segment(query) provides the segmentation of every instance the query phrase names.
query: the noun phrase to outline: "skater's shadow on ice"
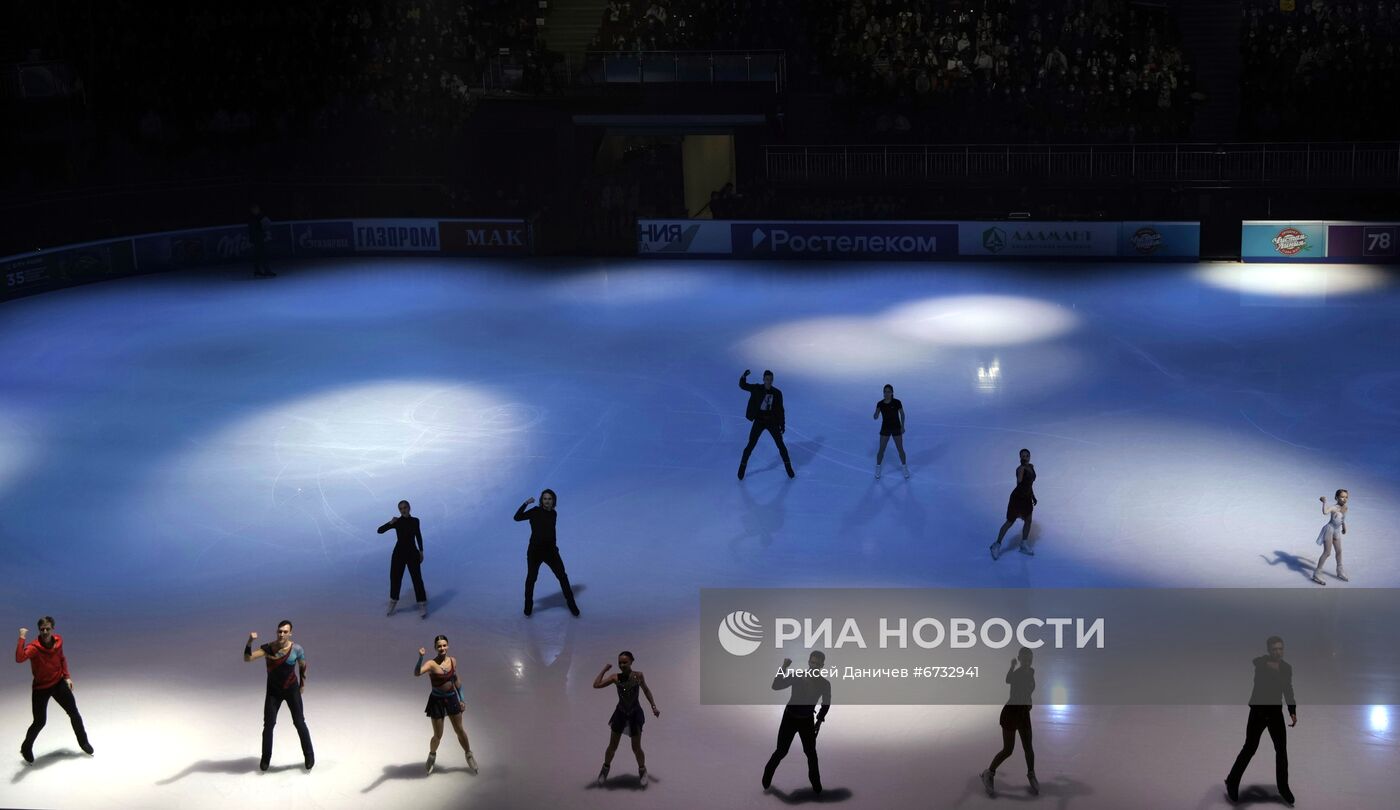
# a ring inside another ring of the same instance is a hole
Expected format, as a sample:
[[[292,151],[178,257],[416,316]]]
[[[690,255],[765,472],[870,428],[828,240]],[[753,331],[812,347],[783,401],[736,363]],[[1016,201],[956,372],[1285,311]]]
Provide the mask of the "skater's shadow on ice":
[[[429,777],[423,762],[416,762],[410,764],[385,766],[381,775],[372,783],[361,791],[362,794],[367,794],[386,782],[392,780],[417,780]],[[464,773],[471,774],[470,768],[463,767],[434,767],[433,776],[450,773]]]
[[[808,467],[818,456],[824,441],[822,437],[816,437],[809,440],[787,444],[791,461],[795,471]],[[745,476],[760,475],[779,471],[785,475],[785,469],[780,457],[775,457],[767,464],[747,472]]]
[[[781,534],[786,515],[785,501],[791,490],[792,482],[784,479],[778,486],[777,491],[769,500],[762,502],[755,498],[749,487],[741,483],[739,489],[744,504],[739,516],[742,531],[729,541],[731,555],[740,559],[751,545],[750,541],[756,541],[759,547],[771,546],[775,538]]]
[[[440,592],[433,592],[429,594],[428,607],[430,614],[439,610],[447,605],[457,596],[458,592],[454,587]],[[395,612],[395,617],[402,617],[417,616],[416,604],[411,602],[401,603]]]
[[[596,780],[587,785],[589,789],[618,790],[631,790],[640,791],[650,789],[642,786],[639,776],[635,774],[623,774],[608,779],[600,785]],[[657,783],[661,781],[656,776],[649,774],[649,783]]]
[[[1197,806],[1198,810],[1217,807],[1270,806],[1270,805],[1287,806],[1280,795],[1259,785],[1252,785],[1241,788],[1239,802],[1231,802],[1226,794],[1224,784],[1217,782],[1207,790],[1205,795]]]
[[[1070,808],[1074,800],[1092,796],[1095,791],[1085,783],[1062,775],[1043,780],[1039,783],[1040,792],[1038,796],[1031,794],[1026,782],[999,776],[997,780],[996,801],[1035,802],[1040,806],[1048,806],[1064,810]],[[978,775],[968,778],[963,795],[951,806],[962,807],[975,797],[985,797],[985,790]]]
[[[193,763],[174,776],[158,781],[156,785],[168,785],[197,773],[222,774],[229,774],[233,775],[258,773],[259,760],[254,756],[229,760],[203,760]],[[270,767],[267,772],[271,773],[303,769],[303,765],[279,765]]]
[[[775,787],[768,790],[770,794],[787,804],[826,803],[844,802],[852,798],[853,792],[847,788],[826,789],[820,795],[810,788],[800,788],[789,793]]]
[[[1282,564],[1292,571],[1307,579],[1311,579],[1315,561],[1301,556],[1276,549],[1273,560],[1261,554],[1261,558],[1270,566]]]
[[[533,610],[537,611],[560,608],[561,609],[566,608],[566,601],[561,591],[542,598],[535,599]],[[577,601],[578,597],[586,591],[588,586],[582,583],[570,583]]]
[[[69,749],[62,749],[57,751],[50,752],[37,756],[34,763],[25,765],[17,771],[12,779],[12,783],[19,783],[28,773],[50,767],[64,761],[80,758],[84,755]]]

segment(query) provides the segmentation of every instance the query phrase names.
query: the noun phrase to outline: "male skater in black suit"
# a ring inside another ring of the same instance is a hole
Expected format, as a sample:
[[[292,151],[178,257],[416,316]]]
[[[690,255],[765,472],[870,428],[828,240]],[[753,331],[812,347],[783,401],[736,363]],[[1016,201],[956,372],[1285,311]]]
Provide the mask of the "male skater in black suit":
[[[1280,637],[1272,636],[1266,641],[1267,655],[1253,658],[1254,680],[1246,731],[1246,740],[1225,782],[1230,801],[1238,801],[1239,784],[1245,770],[1258,747],[1263,730],[1268,729],[1276,754],[1276,779],[1280,797],[1291,807],[1294,803],[1294,796],[1288,785],[1288,764],[1286,744],[1286,732],[1280,700],[1287,705],[1291,728],[1297,724],[1296,705],[1292,683],[1292,667],[1283,660],[1284,642]]]
[[[771,370],[764,370],[762,385],[748,383],[747,378],[752,371],[745,369],[739,381],[739,386],[751,395],[746,410],[746,418],[752,422],[748,443],[743,452],[738,471],[738,479],[743,480],[749,458],[761,434],[766,430],[773,437],[789,478],[796,478],[782,435],[785,430],[785,413],[781,391],[772,385],[774,375]]]

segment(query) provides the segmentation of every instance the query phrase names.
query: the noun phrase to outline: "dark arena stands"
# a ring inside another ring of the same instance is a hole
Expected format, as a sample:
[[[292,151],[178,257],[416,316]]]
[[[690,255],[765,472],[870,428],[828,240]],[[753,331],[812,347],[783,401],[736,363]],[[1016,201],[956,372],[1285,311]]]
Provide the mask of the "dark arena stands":
[[[0,692],[0,808],[666,808],[1201,810],[1239,806],[1391,810],[1400,789],[1400,549],[1400,364],[1400,0],[11,0],[0,4],[0,604],[18,634],[16,663]]]

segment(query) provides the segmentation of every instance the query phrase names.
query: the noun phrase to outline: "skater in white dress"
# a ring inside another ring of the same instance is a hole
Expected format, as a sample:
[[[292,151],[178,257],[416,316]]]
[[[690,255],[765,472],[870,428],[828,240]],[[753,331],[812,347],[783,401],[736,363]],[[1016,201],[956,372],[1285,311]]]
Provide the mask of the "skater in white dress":
[[[1323,546],[1323,551],[1317,562],[1312,579],[1314,583],[1321,585],[1327,584],[1320,577],[1322,567],[1330,554],[1335,550],[1336,558],[1336,577],[1343,581],[1350,581],[1343,571],[1342,554],[1342,537],[1346,532],[1346,517],[1349,494],[1346,489],[1338,489],[1335,494],[1335,505],[1328,507],[1326,496],[1321,496],[1323,514],[1328,516],[1328,521],[1321,529],[1317,542]]]

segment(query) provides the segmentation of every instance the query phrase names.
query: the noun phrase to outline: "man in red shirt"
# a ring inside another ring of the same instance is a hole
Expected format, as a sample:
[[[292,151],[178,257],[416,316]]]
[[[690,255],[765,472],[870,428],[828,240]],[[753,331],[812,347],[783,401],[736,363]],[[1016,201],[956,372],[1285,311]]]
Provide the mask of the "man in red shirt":
[[[68,713],[79,745],[85,753],[92,755],[94,750],[89,741],[73,695],[73,684],[62,647],[62,638],[53,632],[54,622],[53,617],[45,616],[38,620],[39,639],[26,644],[27,628],[20,628],[15,657],[17,663],[30,662],[33,675],[32,707],[33,721],[27,732],[20,752],[27,763],[34,763],[32,747],[38,734],[46,725],[47,703],[51,697]]]

